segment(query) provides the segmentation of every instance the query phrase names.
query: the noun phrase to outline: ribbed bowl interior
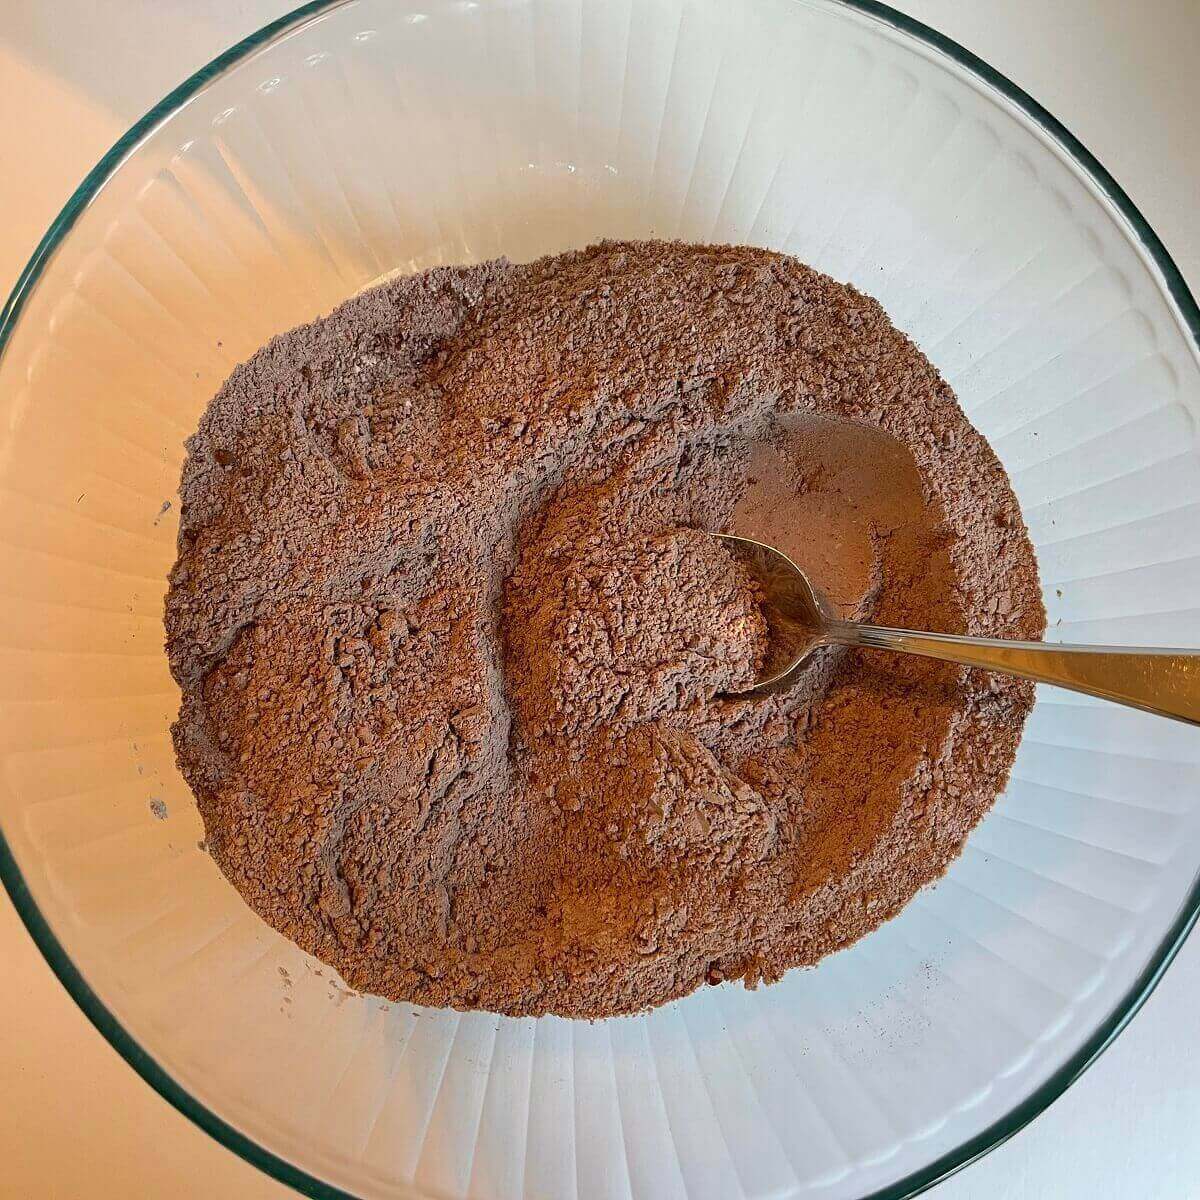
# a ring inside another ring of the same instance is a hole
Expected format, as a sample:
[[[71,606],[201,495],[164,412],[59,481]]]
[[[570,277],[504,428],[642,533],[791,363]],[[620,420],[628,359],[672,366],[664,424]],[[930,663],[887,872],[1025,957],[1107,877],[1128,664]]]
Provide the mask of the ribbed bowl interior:
[[[940,368],[1008,468],[1037,544],[1053,639],[1190,645],[1200,629],[1200,469],[1196,449],[1200,372],[1194,342],[1133,229],[1068,154],[1000,93],[907,34],[832,2],[781,0],[360,0],[334,7],[228,67],[142,139],[80,215],[27,301],[0,367],[0,824],[33,900],[79,972],[133,1039],[200,1104],[285,1161],[358,1197],[859,1198],[911,1178],[1031,1100],[1121,1006],[1185,905],[1200,863],[1200,739],[1191,728],[1044,689],[1007,790],[946,879],[861,944],[764,991],[720,986],[646,1016],[590,1024],[423,1010],[357,995],[253,916],[197,844],[203,833],[168,740],[178,697],[162,653],[164,579],[173,559],[182,443],[227,372],[272,335],[325,311],[378,275],[506,255],[519,260],[613,236],[752,243],[786,251],[875,295]]]

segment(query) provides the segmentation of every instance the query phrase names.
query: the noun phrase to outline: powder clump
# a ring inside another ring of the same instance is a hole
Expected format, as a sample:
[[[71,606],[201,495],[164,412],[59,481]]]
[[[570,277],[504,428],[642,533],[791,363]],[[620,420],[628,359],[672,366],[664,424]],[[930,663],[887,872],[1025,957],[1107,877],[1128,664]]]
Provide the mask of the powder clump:
[[[711,530],[767,540],[797,560],[844,616],[954,632],[1036,638],[1045,626],[1032,549],[1004,471],[931,366],[871,299],[782,255],[746,248],[610,242],[522,266],[499,261],[394,280],[271,342],[231,375],[188,442],[178,554],[167,602],[168,655],[184,697],[174,733],[180,764],[198,799],[210,854],[258,913],[361,990],[426,1004],[591,1018],[647,1008],[722,979],[769,980],[860,938],[945,870],[1005,782],[1032,698],[1031,685],[931,662],[834,649],[817,652],[785,692],[753,701],[731,694],[754,678],[767,648],[757,586]]]
[[[567,561],[541,559],[534,568],[526,561],[507,587],[506,613],[513,649],[526,666],[512,686],[528,733],[569,735],[604,726],[628,728],[754,682],[766,649],[767,630],[757,586],[744,567],[716,540],[695,530],[674,530],[649,537],[640,534],[627,543],[602,540]]]

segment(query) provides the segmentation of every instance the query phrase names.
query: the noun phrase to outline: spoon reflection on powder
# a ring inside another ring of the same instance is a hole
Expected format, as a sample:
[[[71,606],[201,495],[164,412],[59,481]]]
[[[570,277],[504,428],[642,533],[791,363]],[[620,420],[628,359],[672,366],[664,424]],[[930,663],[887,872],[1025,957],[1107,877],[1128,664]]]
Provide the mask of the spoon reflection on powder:
[[[786,554],[766,544],[734,535],[710,534],[727,545],[761,585],[765,599],[762,606],[770,634],[767,655],[759,679],[751,685],[725,694],[747,698],[761,697],[785,689],[814,650],[833,645],[898,651],[1016,676],[1077,691],[1194,724],[1200,724],[1200,650],[1053,644],[922,632],[873,626],[840,619],[798,566]]]

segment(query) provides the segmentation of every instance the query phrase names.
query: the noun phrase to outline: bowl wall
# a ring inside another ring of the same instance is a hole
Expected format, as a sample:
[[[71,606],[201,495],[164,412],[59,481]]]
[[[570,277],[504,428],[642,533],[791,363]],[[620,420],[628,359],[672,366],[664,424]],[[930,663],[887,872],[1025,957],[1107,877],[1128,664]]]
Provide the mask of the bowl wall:
[[[1200,574],[1197,347],[1144,237],[1073,157],[1001,91],[911,34],[833,2],[686,0],[497,0],[491,3],[363,0],[334,6],[244,56],[163,116],[76,216],[25,302],[0,364],[0,825],[27,893],[74,968],[136,1044],[202,1108],[301,1171],[361,1197],[852,1197],[917,1186],[1030,1116],[1126,1011],[1185,920],[1200,861],[1200,738],[1188,728],[1043,688],[1009,787],[947,878],[862,943],[768,989],[715,988],[647,1016],[590,1024],[422,1010],[359,996],[252,915],[197,844],[203,829],[174,763],[168,730],[178,698],[162,652],[164,579],[173,559],[182,442],[228,371],[273,334],[316,316],[381,274],[506,255],[519,260],[613,236],[755,243],[788,252],[875,295],[939,367],[1009,470],[1038,548],[1053,638],[1195,645]]]

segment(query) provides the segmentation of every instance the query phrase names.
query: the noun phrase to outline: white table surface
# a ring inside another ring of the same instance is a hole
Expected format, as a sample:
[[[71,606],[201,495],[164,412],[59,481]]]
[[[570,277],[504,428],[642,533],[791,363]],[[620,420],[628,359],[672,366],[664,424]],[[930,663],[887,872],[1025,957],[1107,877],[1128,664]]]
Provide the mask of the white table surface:
[[[0,899],[0,1197],[54,1200],[106,1197],[234,1197],[256,1200],[294,1195],[215,1143],[151,1091],[97,1033],[59,986],[4,897]],[[1031,92],[1070,128],[1117,177],[1163,239],[1196,293],[1200,287],[1200,0],[892,0],[895,5],[963,43]],[[181,79],[239,38],[294,6],[287,0],[0,0],[0,293],[8,290],[46,226],[85,173],[128,126]],[[1112,1049],[1045,1114],[1008,1144],[935,1190],[936,1200],[1180,1200],[1200,1196],[1200,947],[1200,934],[1187,945],[1152,998]]]

